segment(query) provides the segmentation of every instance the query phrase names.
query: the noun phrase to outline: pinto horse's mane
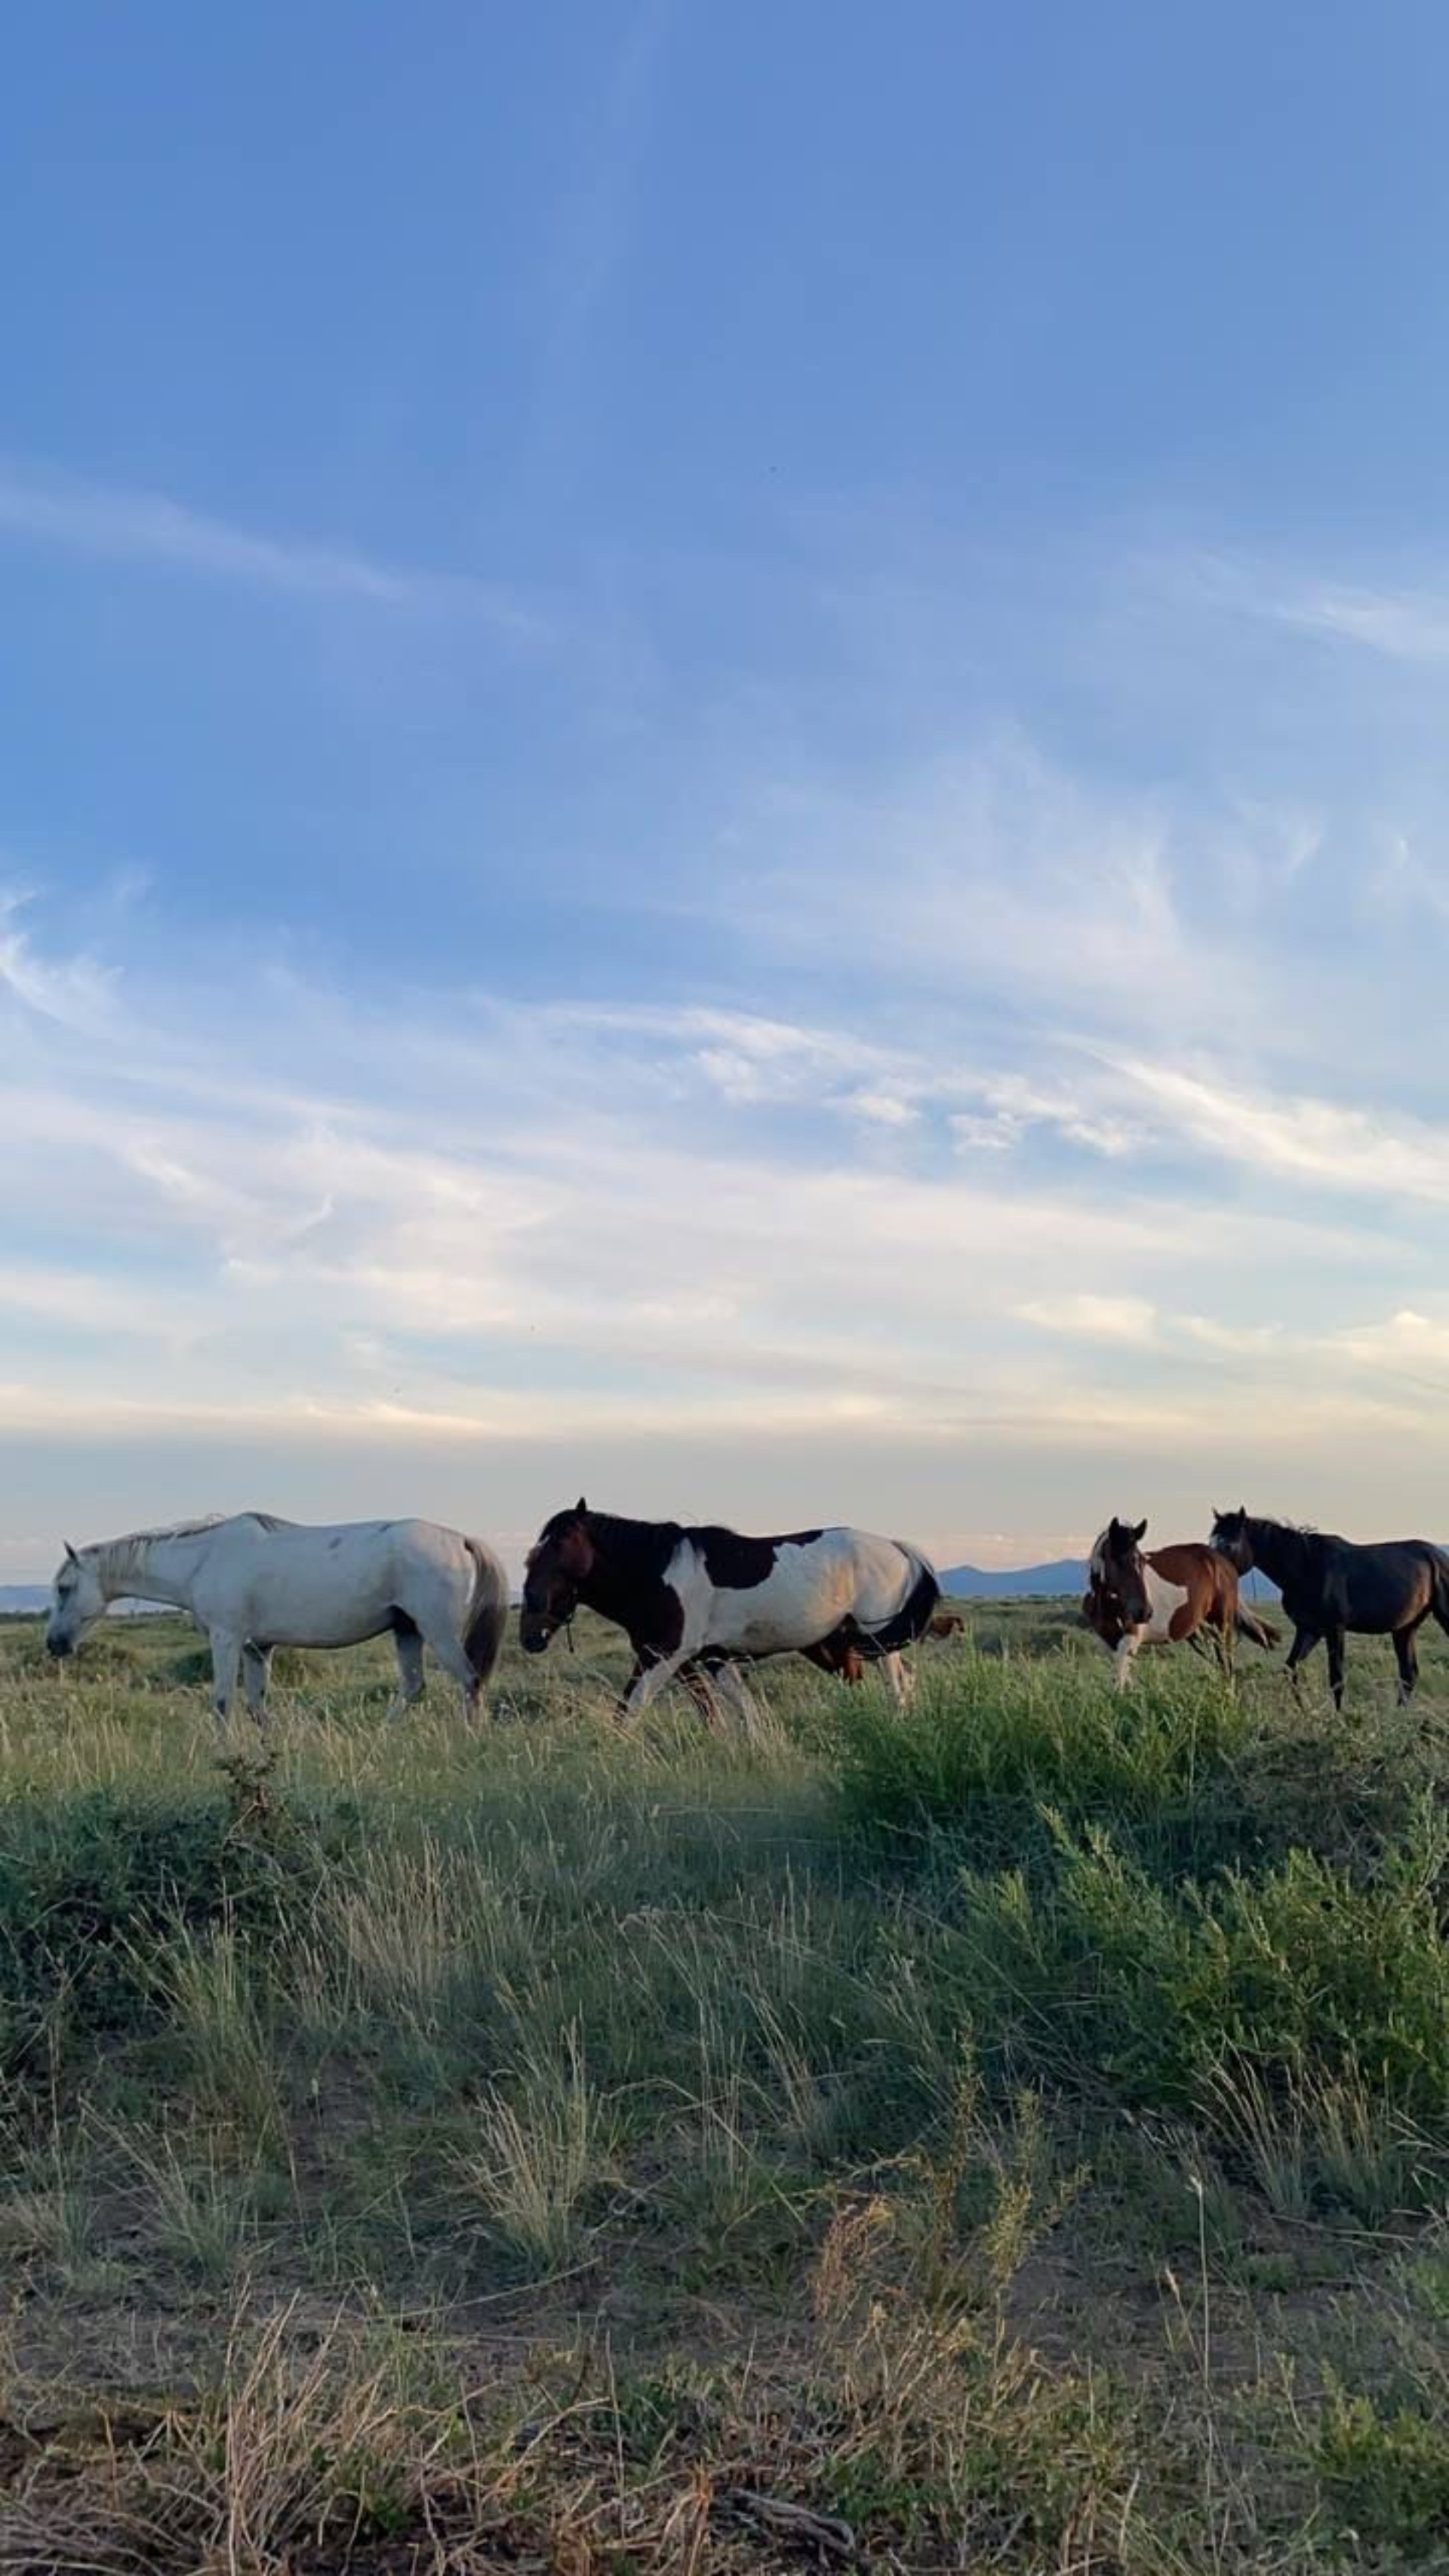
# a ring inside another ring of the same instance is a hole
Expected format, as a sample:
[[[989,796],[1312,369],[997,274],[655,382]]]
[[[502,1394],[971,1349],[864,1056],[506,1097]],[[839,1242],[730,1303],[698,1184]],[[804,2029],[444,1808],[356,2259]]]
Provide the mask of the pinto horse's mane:
[[[626,1570],[654,1572],[667,1563],[687,1533],[683,1525],[673,1521],[650,1521],[577,1507],[554,1514],[542,1529],[539,1545],[559,1538],[572,1526],[581,1526],[612,1563]]]
[[[599,1512],[585,1505],[554,1514],[541,1531],[539,1546],[561,1540],[571,1528],[584,1530],[611,1579],[662,1576],[681,1545],[691,1546],[702,1560],[710,1580],[728,1586],[763,1581],[775,1553],[783,1545],[808,1545],[821,1537],[821,1528],[749,1537],[720,1523],[684,1524],[674,1520],[650,1521]]]

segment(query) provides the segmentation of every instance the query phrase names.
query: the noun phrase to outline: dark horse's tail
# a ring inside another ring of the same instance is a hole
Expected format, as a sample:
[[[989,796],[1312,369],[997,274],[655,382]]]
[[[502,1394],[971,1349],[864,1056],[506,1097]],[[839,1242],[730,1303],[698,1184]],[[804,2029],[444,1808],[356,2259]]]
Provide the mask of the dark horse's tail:
[[[1239,1601],[1235,1613],[1235,1625],[1237,1632],[1264,1649],[1270,1649],[1279,1642],[1280,1632],[1273,1624],[1260,1618]]]
[[[1432,1612],[1441,1627],[1449,1634],[1449,1554],[1431,1546],[1429,1550],[1433,1565],[1433,1589]]]
[[[466,1537],[465,1542],[474,1567],[473,1589],[462,1644],[478,1682],[486,1684],[495,1669],[505,1637],[509,1603],[508,1581],[499,1562],[481,1542]]]
[[[923,1634],[941,1598],[941,1587],[934,1569],[920,1553],[903,1542],[895,1542],[913,1571],[913,1583],[900,1609],[885,1622],[867,1627],[856,1621],[848,1622],[862,1651],[871,1658],[896,1652],[916,1641]]]

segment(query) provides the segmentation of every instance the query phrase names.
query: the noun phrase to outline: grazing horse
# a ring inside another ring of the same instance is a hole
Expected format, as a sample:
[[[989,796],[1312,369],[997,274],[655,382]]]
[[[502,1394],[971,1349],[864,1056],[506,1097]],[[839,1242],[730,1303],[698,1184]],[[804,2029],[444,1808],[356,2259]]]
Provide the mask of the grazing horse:
[[[1410,1699],[1418,1677],[1416,1631],[1430,1615],[1449,1633],[1449,1554],[1421,1538],[1359,1545],[1329,1533],[1251,1515],[1241,1506],[1236,1512],[1215,1513],[1211,1544],[1225,1553],[1241,1573],[1257,1566],[1277,1585],[1295,1632],[1286,1665],[1296,1684],[1298,1667],[1322,1638],[1326,1643],[1334,1706],[1342,1708],[1346,1633],[1391,1634],[1398,1664],[1400,1705]]]
[[[422,1696],[424,1645],[463,1690],[465,1714],[474,1715],[503,1643],[509,1599],[507,1572],[485,1541],[429,1522],[408,1520],[305,1527],[263,1513],[243,1513],[138,1533],[67,1551],[55,1581],[45,1643],[53,1656],[68,1656],[113,1600],[128,1596],[186,1608],[208,1635],[213,1661],[215,1715],[225,1724],[242,1666],[248,1707],[258,1722],[263,1718],[271,1650],[278,1644],[336,1648],[392,1632],[400,1673],[394,1716]]]
[[[822,1670],[834,1675],[847,1685],[858,1685],[863,1681],[866,1669],[866,1658],[860,1647],[853,1642],[825,1642],[801,1650],[804,1657]],[[902,1700],[909,1696],[909,1681],[897,1655],[885,1654],[875,1658],[897,1699]]]
[[[1090,1566],[1090,1587],[1082,1602],[1083,1617],[1114,1656],[1118,1688],[1127,1687],[1135,1657],[1143,1645],[1187,1641],[1202,1652],[1201,1633],[1212,1634],[1223,1671],[1231,1675],[1233,1639],[1240,1633],[1265,1649],[1277,1642],[1277,1631],[1241,1605],[1237,1570],[1227,1555],[1206,1544],[1186,1543],[1145,1552],[1140,1547],[1148,1522],[1128,1525],[1115,1518],[1094,1544]]]
[[[520,1625],[524,1650],[541,1653],[581,1602],[626,1630],[636,1661],[624,1694],[625,1713],[636,1714],[677,1678],[697,1690],[693,1675],[718,1673],[729,1682],[735,1664],[796,1650],[834,1670],[837,1663],[816,1650],[852,1648],[865,1660],[880,1660],[896,1697],[904,1705],[910,1686],[899,1652],[922,1633],[940,1596],[936,1574],[924,1557],[905,1544],[840,1526],[756,1539],[719,1527],[642,1521],[591,1511],[584,1499],[549,1518],[527,1560]]]
[[[848,1642],[841,1644],[824,1643],[801,1651],[820,1668],[835,1674],[847,1684],[859,1684],[864,1677],[865,1659],[859,1647]],[[944,1640],[965,1633],[965,1621],[959,1613],[938,1611],[929,1619],[924,1633],[931,1640]],[[885,1667],[893,1689],[897,1687],[889,1669],[893,1658],[883,1657],[879,1659]]]

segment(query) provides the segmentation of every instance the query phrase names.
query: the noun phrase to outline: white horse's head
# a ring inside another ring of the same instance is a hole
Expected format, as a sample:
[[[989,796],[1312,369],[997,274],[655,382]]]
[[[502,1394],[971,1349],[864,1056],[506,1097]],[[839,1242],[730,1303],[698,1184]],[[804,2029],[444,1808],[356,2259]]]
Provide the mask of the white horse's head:
[[[53,1584],[51,1609],[45,1633],[45,1643],[51,1655],[59,1658],[69,1655],[104,1614],[108,1602],[93,1554],[78,1554],[67,1541],[65,1557]]]

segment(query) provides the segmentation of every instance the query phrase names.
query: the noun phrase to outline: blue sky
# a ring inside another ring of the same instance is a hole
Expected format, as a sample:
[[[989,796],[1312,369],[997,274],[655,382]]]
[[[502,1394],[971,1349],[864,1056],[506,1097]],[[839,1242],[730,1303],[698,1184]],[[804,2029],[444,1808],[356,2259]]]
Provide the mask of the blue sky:
[[[1082,1544],[1114,1509],[1186,1535],[1237,1498],[1355,1530],[1447,1526],[1449,1143],[1441,1035],[1449,945],[1444,704],[1449,667],[1442,285],[1449,24],[1429,5],[1248,8],[610,5],[117,11],[78,4],[13,28],[0,119],[7,356],[0,406],[0,1188],[0,1581],[48,1572],[61,1539],[248,1502],[315,1517],[419,1510],[485,1530],[513,1553],[561,1499],[770,1526],[842,1516],[1001,1564]]]

